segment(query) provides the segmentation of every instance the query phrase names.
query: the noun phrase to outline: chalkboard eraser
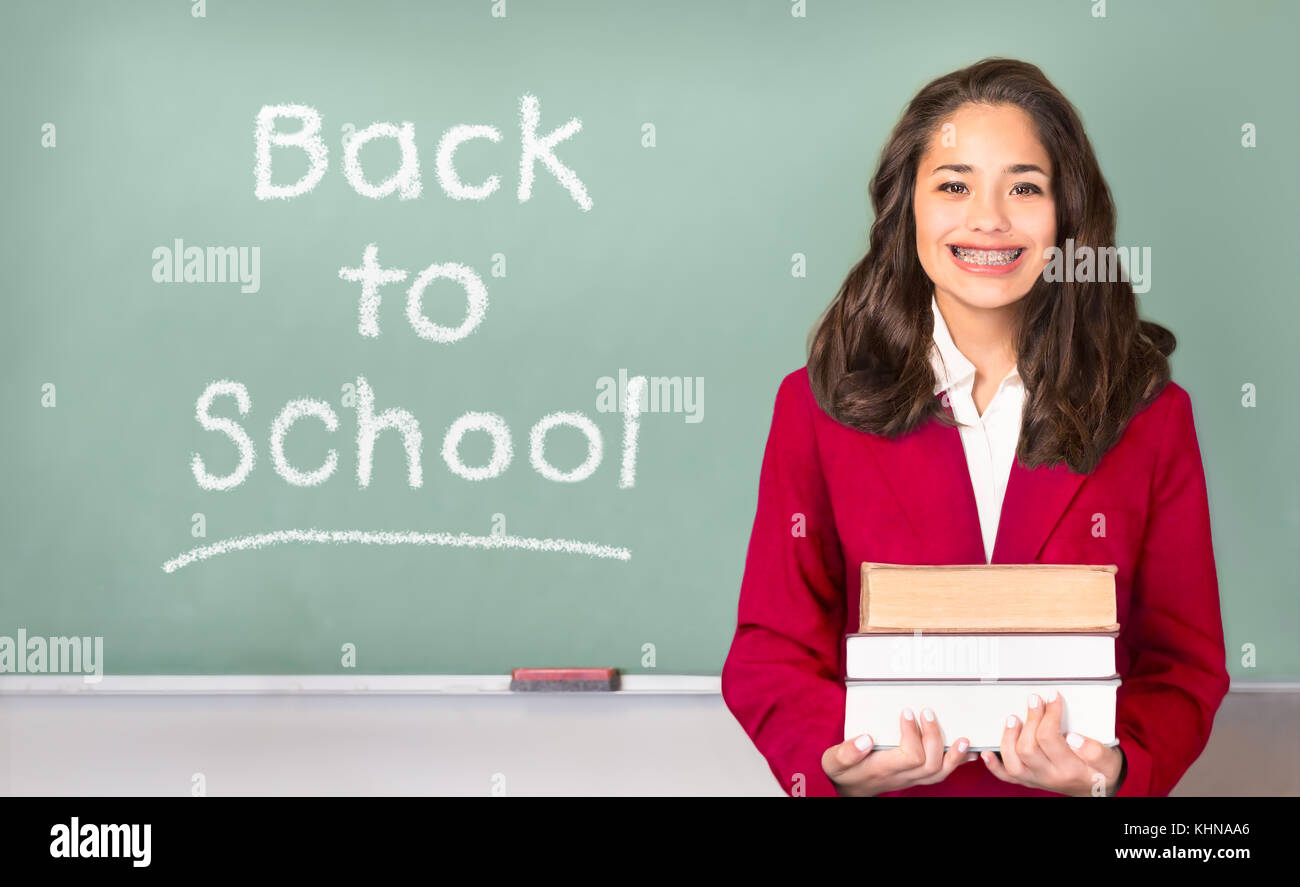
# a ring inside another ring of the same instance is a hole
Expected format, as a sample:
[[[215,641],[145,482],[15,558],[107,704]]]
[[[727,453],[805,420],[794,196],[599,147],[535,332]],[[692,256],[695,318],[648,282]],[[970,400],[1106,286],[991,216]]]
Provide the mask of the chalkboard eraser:
[[[517,668],[512,670],[510,687],[512,691],[549,692],[570,692],[613,691],[619,688],[619,674],[616,668]]]

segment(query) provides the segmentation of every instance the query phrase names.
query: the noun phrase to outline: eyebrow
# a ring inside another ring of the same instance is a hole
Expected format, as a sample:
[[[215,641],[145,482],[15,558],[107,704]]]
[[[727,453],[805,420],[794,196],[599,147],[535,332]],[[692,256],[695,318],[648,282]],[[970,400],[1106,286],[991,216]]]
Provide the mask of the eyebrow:
[[[1034,164],[1019,163],[1010,165],[1003,169],[1003,174],[1016,175],[1033,172],[1048,176],[1046,172],[1038,166]],[[971,174],[975,168],[968,164],[945,164],[937,167],[932,171],[932,175],[946,169],[961,174]]]

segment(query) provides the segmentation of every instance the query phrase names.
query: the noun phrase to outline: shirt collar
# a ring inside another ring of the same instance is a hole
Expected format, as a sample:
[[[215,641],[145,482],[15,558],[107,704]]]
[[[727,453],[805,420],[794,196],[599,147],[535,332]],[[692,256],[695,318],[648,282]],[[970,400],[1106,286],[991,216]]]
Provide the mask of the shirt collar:
[[[934,319],[933,344],[931,350],[931,361],[936,380],[934,395],[946,390],[953,390],[973,384],[976,368],[957,348],[952,338],[948,327],[937,304],[937,299],[932,295],[931,306]],[[1004,381],[1011,380],[1016,384],[1020,379],[1017,366],[1013,366]]]

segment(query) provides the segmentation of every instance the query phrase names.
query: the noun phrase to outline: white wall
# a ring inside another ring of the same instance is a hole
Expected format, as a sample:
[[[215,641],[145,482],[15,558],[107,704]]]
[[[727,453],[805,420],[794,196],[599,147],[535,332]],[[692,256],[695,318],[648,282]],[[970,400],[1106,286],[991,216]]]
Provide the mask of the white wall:
[[[783,795],[769,769],[717,694],[538,694],[452,695],[136,695],[0,695],[0,795],[189,795],[194,772],[205,774],[208,795],[490,795],[494,774],[503,774],[508,795]]]
[[[507,795],[783,795],[768,768],[715,691],[519,694],[494,691],[354,693],[299,691],[268,694],[249,691],[257,679],[246,680],[239,695],[188,693],[122,694],[111,686],[91,691],[64,680],[62,692],[31,692],[34,684],[56,679],[0,677],[0,795],[189,795],[193,773],[204,773],[209,795],[489,795],[494,774],[503,773]],[[1235,685],[1218,715],[1209,746],[1175,790],[1174,795],[1300,795],[1300,694],[1295,686]]]

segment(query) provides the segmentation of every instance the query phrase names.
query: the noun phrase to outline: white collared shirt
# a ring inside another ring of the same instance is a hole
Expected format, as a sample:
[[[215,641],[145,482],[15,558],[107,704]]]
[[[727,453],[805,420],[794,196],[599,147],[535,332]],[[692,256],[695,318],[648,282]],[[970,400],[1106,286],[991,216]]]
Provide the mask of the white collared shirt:
[[[955,418],[961,423],[960,432],[977,506],[987,564],[991,562],[1003,500],[1021,429],[1024,389],[1017,368],[1013,365],[981,417],[972,398],[976,368],[956,347],[936,300],[932,294],[934,330],[931,360],[937,380],[934,394],[946,391]]]

